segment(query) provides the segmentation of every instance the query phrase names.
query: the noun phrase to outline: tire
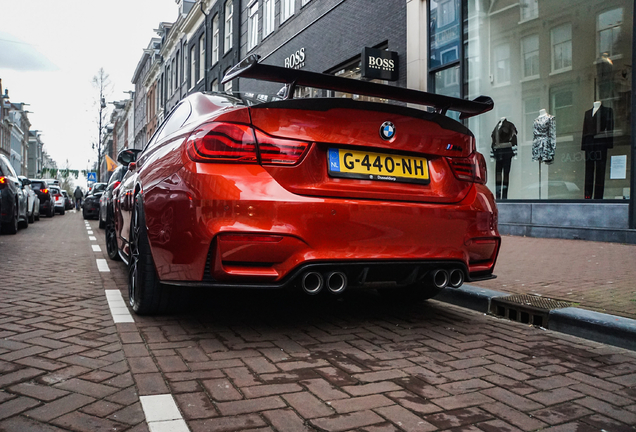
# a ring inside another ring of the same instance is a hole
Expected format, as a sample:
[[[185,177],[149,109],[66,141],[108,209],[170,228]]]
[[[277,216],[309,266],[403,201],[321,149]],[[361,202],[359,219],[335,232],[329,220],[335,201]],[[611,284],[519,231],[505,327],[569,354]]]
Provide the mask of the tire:
[[[28,223],[32,223],[31,224],[35,222],[35,210],[29,214],[27,220],[28,218]]]
[[[101,211],[98,216],[99,222],[99,224],[98,225],[100,229],[104,229],[106,226],[106,222],[102,220],[101,215]]]
[[[128,284],[129,303],[134,312],[139,315],[145,315],[165,313],[170,305],[168,288],[160,284],[153,258],[151,252],[146,227],[142,195],[137,194],[135,198],[131,224],[129,272]]]
[[[49,209],[49,212],[48,217],[52,218],[53,217],[55,216],[55,211],[54,206],[51,205]]]
[[[15,203],[14,208],[13,217],[12,221],[5,223],[2,224],[2,232],[6,234],[9,234],[13,235],[17,233],[18,229],[18,205],[19,204]]]
[[[83,219],[87,220],[90,219],[87,214],[85,210],[82,211],[83,215]]]
[[[107,210],[107,213],[105,227],[105,240],[107,251],[108,257],[112,260],[117,261],[121,259],[119,255],[117,240],[117,234],[114,221],[114,215],[111,215],[112,211]]]
[[[61,215],[64,215],[65,213],[65,208],[62,208],[60,212]]]

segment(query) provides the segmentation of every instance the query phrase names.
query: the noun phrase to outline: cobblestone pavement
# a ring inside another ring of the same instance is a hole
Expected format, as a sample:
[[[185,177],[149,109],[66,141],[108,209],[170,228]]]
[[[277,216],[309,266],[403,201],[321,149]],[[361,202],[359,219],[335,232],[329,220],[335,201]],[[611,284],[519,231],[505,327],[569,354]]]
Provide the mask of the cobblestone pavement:
[[[599,312],[636,319],[636,245],[556,239],[546,239],[512,236],[504,236],[496,268],[497,279],[470,284],[481,287],[516,294],[539,294],[543,296],[573,302],[578,307]]]
[[[96,260],[106,258],[102,231],[91,221],[97,241],[90,241],[81,214],[69,213],[36,223],[14,236],[0,236],[0,431],[148,431],[368,431],[550,431],[634,431],[636,423],[636,353],[472,312],[436,301],[411,304],[388,302],[374,293],[350,293],[342,298],[289,296],[282,293],[196,293],[189,310],[177,315],[134,318],[135,323],[113,323],[103,290],[119,289],[126,298],[126,269],[123,263],[109,261],[110,272],[99,272]],[[184,419],[185,430],[152,419],[155,414],[141,407],[140,399],[167,394],[179,409],[169,420]],[[91,246],[100,244],[103,251],[94,252]]]

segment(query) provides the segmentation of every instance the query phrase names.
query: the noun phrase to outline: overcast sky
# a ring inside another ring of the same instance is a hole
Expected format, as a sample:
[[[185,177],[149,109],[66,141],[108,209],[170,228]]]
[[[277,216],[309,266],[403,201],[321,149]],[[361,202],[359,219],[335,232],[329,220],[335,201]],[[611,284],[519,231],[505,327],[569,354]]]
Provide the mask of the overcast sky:
[[[134,90],[131,80],[137,64],[160,22],[174,22],[178,15],[178,6],[174,0],[0,0],[0,14],[2,21],[0,28],[0,77],[4,89],[8,89],[11,103],[26,102],[32,129],[41,131],[45,149],[62,169],[69,159],[71,169],[83,170],[97,158],[91,147],[97,140],[98,92],[92,85],[92,80],[101,66],[109,74],[112,85],[107,101],[128,99],[127,90]]]

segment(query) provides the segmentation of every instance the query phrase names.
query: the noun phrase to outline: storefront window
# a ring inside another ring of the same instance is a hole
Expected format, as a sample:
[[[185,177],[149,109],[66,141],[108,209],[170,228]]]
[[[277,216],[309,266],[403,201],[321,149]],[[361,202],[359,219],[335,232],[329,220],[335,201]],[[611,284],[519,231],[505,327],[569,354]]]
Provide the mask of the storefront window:
[[[431,40],[430,49],[430,68],[439,67],[459,60],[460,34],[460,0],[431,0],[430,7],[430,36]]]
[[[467,0],[464,22],[464,59],[463,96],[472,99],[482,94],[493,97],[495,109],[488,113],[468,119],[468,124],[475,135],[479,151],[486,156],[490,155],[488,185],[499,199],[628,199],[630,195],[631,147],[633,0],[568,0],[552,1],[522,0],[515,4],[485,0]],[[462,88],[449,77],[450,69],[430,71],[437,93],[457,96]],[[446,40],[438,32],[431,35],[431,55],[443,67],[442,51],[451,45],[440,46],[440,40]],[[436,15],[431,9],[431,29],[437,29],[442,21],[442,1],[433,2],[436,6]],[[459,65],[455,76],[459,78]]]

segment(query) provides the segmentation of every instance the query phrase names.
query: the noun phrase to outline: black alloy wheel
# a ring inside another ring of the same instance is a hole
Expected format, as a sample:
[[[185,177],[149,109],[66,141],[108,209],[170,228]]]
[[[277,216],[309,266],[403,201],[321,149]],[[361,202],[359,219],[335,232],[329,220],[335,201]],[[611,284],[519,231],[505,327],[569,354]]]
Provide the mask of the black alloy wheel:
[[[32,211],[27,216],[28,223],[32,224],[33,223],[35,222],[35,204],[34,207]]]
[[[148,239],[144,212],[143,199],[138,192],[135,198],[131,224],[130,243],[129,278],[128,285],[129,303],[132,309],[139,315],[162,313],[167,311],[169,305],[168,288],[160,284],[155,265],[152,256]]]
[[[110,259],[116,261],[121,259],[119,255],[117,239],[117,235],[114,220],[114,215],[112,214],[112,210],[107,210],[105,229],[105,238],[107,253]]]
[[[8,234],[16,234],[18,230],[18,203],[16,202],[14,206],[14,209],[13,216],[12,220],[6,223],[2,224],[2,232]]]

